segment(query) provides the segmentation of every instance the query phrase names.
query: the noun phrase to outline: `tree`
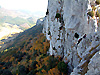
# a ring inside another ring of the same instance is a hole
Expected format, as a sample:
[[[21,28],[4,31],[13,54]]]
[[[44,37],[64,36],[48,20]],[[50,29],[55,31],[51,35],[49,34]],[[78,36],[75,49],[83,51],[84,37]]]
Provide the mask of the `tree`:
[[[96,0],[95,4],[96,3],[98,6],[100,4],[100,0]]]
[[[31,65],[32,68],[35,69],[36,69],[36,64],[38,64],[38,62],[37,61],[33,61]]]
[[[5,69],[1,75],[14,75],[7,69]]]
[[[52,68],[54,69],[50,69],[48,72],[48,75],[60,75],[60,73],[58,69],[56,68]]]
[[[4,67],[8,68],[12,66],[12,62],[8,62],[4,64]]]
[[[26,75],[35,75],[36,71],[32,70]]]
[[[48,69],[46,70],[49,70],[55,67],[56,66],[58,61],[57,58],[55,58],[52,56],[51,55],[47,61],[48,61]],[[51,63],[52,63],[52,64],[51,65]]]
[[[63,73],[67,73],[68,71],[68,70],[67,66],[68,68],[67,63],[66,65],[64,61],[60,61],[62,62],[59,62],[57,66],[59,71]]]
[[[25,66],[21,65],[18,67],[18,71],[19,75],[26,75],[26,70]]]
[[[3,71],[3,69],[0,69],[0,75],[2,75]]]

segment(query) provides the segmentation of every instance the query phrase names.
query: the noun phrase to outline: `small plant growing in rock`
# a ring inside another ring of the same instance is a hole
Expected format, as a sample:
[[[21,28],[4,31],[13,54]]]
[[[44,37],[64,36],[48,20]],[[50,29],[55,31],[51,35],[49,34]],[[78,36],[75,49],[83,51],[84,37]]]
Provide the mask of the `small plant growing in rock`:
[[[54,48],[53,46],[53,50],[56,50],[55,46]]]
[[[48,35],[51,35],[51,32],[49,30]]]
[[[60,18],[61,16],[58,12],[55,17],[56,18]]]
[[[93,4],[92,9],[92,10],[96,10],[96,8]]]
[[[97,9],[96,16],[97,17],[99,17],[100,15],[99,11]]]
[[[60,38],[56,39],[59,40],[60,40]]]
[[[96,3],[98,6],[100,4],[100,0],[96,0],[95,4]]]
[[[63,26],[59,27],[60,30],[64,29],[63,28]]]
[[[93,17],[94,15],[93,11],[91,11],[86,14],[90,16]]]
[[[74,36],[76,37],[74,38],[77,38],[78,40],[79,36],[76,32]]]
[[[47,16],[49,13],[48,8],[46,14]]]

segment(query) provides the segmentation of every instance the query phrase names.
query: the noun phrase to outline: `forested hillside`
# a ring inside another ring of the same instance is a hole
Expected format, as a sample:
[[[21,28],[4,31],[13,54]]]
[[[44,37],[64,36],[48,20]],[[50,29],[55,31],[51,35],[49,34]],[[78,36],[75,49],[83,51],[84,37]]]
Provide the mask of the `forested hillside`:
[[[49,42],[46,38],[42,32],[41,34],[42,30],[42,25],[38,25],[37,27],[37,25],[33,27],[32,28],[27,30],[19,35],[15,40],[14,38],[14,42],[11,42],[7,44],[9,45],[6,49],[6,50],[0,52],[0,75],[59,75],[64,74],[66,75],[67,71],[68,73],[68,68],[67,63],[65,63],[63,62],[61,57],[59,56],[57,57],[51,56],[50,57],[48,53],[47,55],[47,51],[49,50]]]

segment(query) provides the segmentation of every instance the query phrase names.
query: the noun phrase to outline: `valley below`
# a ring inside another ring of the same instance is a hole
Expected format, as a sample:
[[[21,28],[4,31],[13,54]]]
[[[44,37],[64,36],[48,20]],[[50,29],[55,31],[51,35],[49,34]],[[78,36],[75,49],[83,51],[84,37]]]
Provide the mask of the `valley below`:
[[[32,27],[36,24],[36,21],[38,17],[35,17],[32,13],[20,10],[10,10],[0,7],[0,51],[4,49],[2,48],[6,48],[8,42],[14,41],[12,40],[15,39],[19,34],[20,33],[21,33],[28,29]]]

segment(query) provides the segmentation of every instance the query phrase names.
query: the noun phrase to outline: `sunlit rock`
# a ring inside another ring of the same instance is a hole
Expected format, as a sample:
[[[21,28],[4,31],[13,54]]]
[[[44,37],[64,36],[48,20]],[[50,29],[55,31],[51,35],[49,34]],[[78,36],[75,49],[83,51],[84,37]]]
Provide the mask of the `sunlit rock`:
[[[48,0],[48,13],[44,19],[43,22],[44,22],[43,31],[43,32],[46,36],[49,41],[50,39],[50,43],[49,54],[51,55],[55,55],[55,56],[59,55],[64,58],[65,63],[66,62],[67,62],[70,67],[71,71],[74,71],[70,74],[73,75],[83,75],[87,73],[88,74],[93,75],[90,73],[93,69],[94,68],[90,68],[89,65],[93,60],[92,59],[99,50],[100,40],[100,33],[99,35],[100,30],[100,26],[98,20],[98,19],[95,14],[97,10],[96,10],[98,7],[99,6],[95,4],[95,1],[91,0]],[[92,4],[93,5],[96,7],[92,14],[93,16],[86,14],[89,12],[93,10]],[[100,75],[99,70],[97,68],[93,71],[95,72],[94,75],[97,71]],[[66,60],[65,59],[66,57],[68,59]],[[100,63],[98,62],[97,62],[95,63]],[[98,55],[97,58],[98,60]],[[96,62],[96,59],[95,60]]]

